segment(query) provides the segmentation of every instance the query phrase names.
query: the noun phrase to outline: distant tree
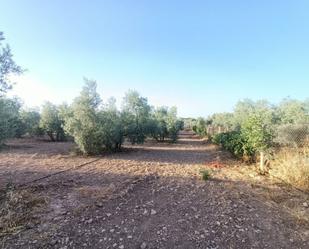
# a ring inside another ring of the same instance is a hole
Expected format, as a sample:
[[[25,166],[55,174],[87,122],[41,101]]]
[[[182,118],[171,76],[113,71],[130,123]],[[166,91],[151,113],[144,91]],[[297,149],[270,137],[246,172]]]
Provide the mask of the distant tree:
[[[51,141],[61,141],[65,140],[65,136],[63,128],[64,122],[64,121],[59,114],[59,112],[58,107],[49,102],[47,102],[43,105],[42,110],[40,122],[40,126],[49,137],[50,137]]]
[[[212,125],[217,126],[223,127],[223,128],[227,129],[231,129],[233,126],[235,122],[234,121],[234,117],[233,113],[216,113],[211,116],[212,124]]]
[[[22,72],[22,70],[20,66],[16,65],[16,63],[14,62],[12,53],[10,48],[8,44],[4,45],[3,42],[4,39],[3,32],[0,32],[0,96],[6,93],[7,90],[11,89],[12,85],[12,83],[9,78],[10,73],[11,74],[18,74]]]
[[[177,118],[177,108],[175,107],[168,108],[163,106],[158,108],[154,110],[153,116],[151,122],[151,133],[152,137],[156,139],[158,141],[163,141],[166,139],[164,138],[169,138],[174,142],[177,140],[179,131],[184,128],[184,124],[183,120]]]
[[[101,103],[101,99],[99,95],[96,90],[97,86],[96,82],[92,80],[85,79],[85,85],[79,96],[75,98],[72,104],[66,112],[65,119],[64,128],[67,133],[73,137],[75,141],[82,153],[87,154],[99,154],[102,152],[104,145],[104,139],[100,120],[99,109]]]
[[[308,123],[309,121],[309,106],[308,101],[303,102],[301,101],[287,98],[282,101],[281,102],[278,107],[278,111],[280,116],[280,120],[282,124],[289,124],[304,123]]]
[[[154,138],[158,141],[164,141],[166,137],[168,137],[167,117],[168,115],[168,107],[166,107],[162,106],[164,107],[159,107],[156,109],[155,110],[153,115],[152,126],[151,130],[152,130],[151,134],[153,138]]]
[[[16,132],[16,137],[20,137],[27,134],[27,135],[31,136],[42,135],[44,134],[44,132],[40,127],[40,113],[36,110],[20,110],[19,114],[18,127],[17,131]]]
[[[263,119],[264,124],[270,125],[275,124],[279,122],[279,118],[275,107],[272,105],[266,100],[260,100],[256,101],[256,102],[249,99],[244,99],[246,100],[240,101],[238,102],[234,110],[234,117],[233,119],[234,123],[233,127],[235,128],[239,128],[244,122],[246,122],[250,115],[252,115],[256,114],[262,117]]]
[[[207,134],[207,123],[205,119],[200,117],[196,120],[194,127],[193,126],[193,131],[200,136],[206,136]]]
[[[150,111],[151,109],[146,98],[140,96],[138,92],[130,90],[125,95],[124,100],[123,98],[122,116],[124,127],[125,133],[131,142],[132,144],[139,143],[143,143],[148,133],[148,126],[150,118]]]

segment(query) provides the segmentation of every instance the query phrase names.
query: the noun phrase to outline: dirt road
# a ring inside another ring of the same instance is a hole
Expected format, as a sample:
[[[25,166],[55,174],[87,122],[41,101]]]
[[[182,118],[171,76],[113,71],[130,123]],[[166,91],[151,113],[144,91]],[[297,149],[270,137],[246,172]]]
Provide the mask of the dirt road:
[[[308,196],[272,185],[264,179],[251,177],[231,166],[236,163],[228,153],[220,151],[217,147],[196,137],[191,133],[183,132],[177,144],[147,142],[144,146],[130,146],[122,153],[106,155],[91,164],[59,174],[31,184],[24,190],[41,197],[46,201],[44,206],[36,209],[35,213],[29,212],[29,220],[14,234],[10,234],[0,237],[0,247],[7,248],[152,248],[308,248],[308,222],[295,217],[291,211],[291,205],[299,207],[301,212],[308,212],[301,204],[308,201]],[[11,142],[11,148],[0,153],[0,186],[3,190],[8,182],[15,185],[20,184],[97,159],[93,157],[83,157],[71,156],[68,151],[71,145],[67,143],[32,142],[24,140]],[[215,170],[210,181],[201,180],[200,170],[216,164],[224,167]],[[289,198],[294,202],[285,209]],[[278,196],[285,196],[283,200],[274,197],[274,192]]]

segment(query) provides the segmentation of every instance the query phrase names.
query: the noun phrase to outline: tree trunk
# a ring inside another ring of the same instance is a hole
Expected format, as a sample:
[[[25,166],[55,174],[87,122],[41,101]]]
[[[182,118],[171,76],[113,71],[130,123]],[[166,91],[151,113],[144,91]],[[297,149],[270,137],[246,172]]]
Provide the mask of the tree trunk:
[[[49,132],[48,135],[50,138],[53,143],[55,140],[55,139],[52,132]]]

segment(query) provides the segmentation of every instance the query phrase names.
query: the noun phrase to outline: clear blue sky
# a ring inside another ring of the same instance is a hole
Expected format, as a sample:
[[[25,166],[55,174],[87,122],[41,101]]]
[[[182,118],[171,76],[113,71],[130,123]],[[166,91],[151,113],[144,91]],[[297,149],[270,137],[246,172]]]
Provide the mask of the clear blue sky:
[[[150,1],[144,0],[96,0],[89,1],[83,0],[1,0],[0,30],[4,32],[8,42],[13,50],[15,61],[29,70],[15,88],[15,92],[23,97],[27,105],[39,104],[44,98],[56,102],[69,101],[81,90],[83,76],[97,80],[100,93],[105,100],[109,96],[114,96],[120,101],[126,89],[135,89],[148,98],[150,103],[156,105],[177,105],[180,116],[205,116],[213,112],[230,111],[237,100],[242,98],[265,99],[275,102],[286,96],[301,99],[309,98],[309,0],[203,0],[199,1],[163,0]],[[37,89],[27,90],[27,85]]]

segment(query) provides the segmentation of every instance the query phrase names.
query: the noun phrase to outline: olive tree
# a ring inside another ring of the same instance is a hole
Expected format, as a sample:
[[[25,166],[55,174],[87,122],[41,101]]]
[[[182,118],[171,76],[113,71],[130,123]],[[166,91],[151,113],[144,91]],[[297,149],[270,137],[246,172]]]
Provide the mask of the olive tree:
[[[152,126],[151,127],[151,135],[158,141],[164,141],[165,139],[166,138],[170,138],[174,143],[177,139],[179,130],[183,129],[184,127],[184,122],[181,120],[177,118],[177,108],[175,107],[167,108],[169,107],[159,107],[158,108],[154,110],[151,121]]]
[[[7,90],[11,89],[12,85],[12,83],[9,78],[10,74],[18,74],[22,72],[22,70],[20,66],[16,65],[15,61],[13,60],[13,56],[9,45],[5,44],[3,44],[4,39],[3,32],[0,32],[0,96],[5,94]]]
[[[82,153],[87,154],[97,154],[101,153],[104,145],[104,142],[101,128],[100,119],[98,113],[101,101],[100,97],[96,90],[97,86],[96,82],[92,80],[85,79],[85,85],[82,90],[79,96],[75,98],[72,104],[69,109],[66,113],[64,120],[64,128],[67,133],[73,137],[75,142],[78,146]]]
[[[139,143],[143,143],[148,133],[148,126],[150,118],[150,112],[151,108],[148,104],[148,100],[140,95],[137,91],[129,90],[125,95],[123,100],[122,111],[122,117],[124,128],[124,134],[128,137],[132,144]]]
[[[51,141],[61,141],[65,140],[65,136],[63,128],[64,122],[59,113],[58,107],[50,102],[46,102],[43,106],[42,109],[40,122],[40,126],[46,134],[50,137]]]
[[[16,132],[16,137],[20,137],[24,135],[34,136],[38,135],[42,135],[45,133],[44,132],[40,126],[40,113],[36,110],[33,109],[27,110],[24,109],[19,112],[18,128]]]
[[[114,98],[110,98],[107,104],[103,107],[101,111],[99,111],[100,133],[102,133],[103,144],[107,150],[116,151],[120,151],[124,138],[124,132],[121,113],[117,110],[116,104],[116,100]]]
[[[309,121],[309,112],[308,101],[303,102],[301,101],[287,98],[282,101],[281,102],[278,107],[278,113],[280,114],[280,118],[281,124],[291,124],[308,123]]]

